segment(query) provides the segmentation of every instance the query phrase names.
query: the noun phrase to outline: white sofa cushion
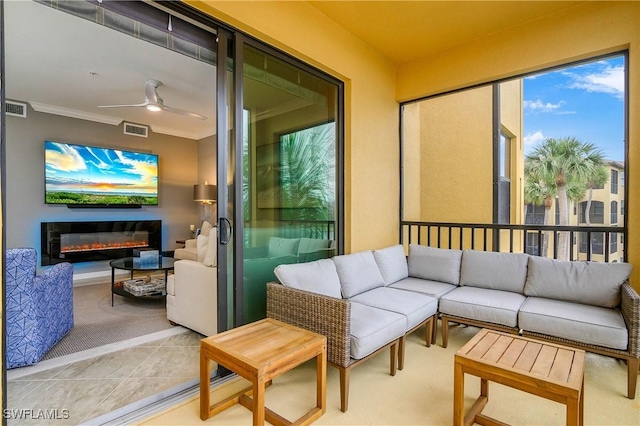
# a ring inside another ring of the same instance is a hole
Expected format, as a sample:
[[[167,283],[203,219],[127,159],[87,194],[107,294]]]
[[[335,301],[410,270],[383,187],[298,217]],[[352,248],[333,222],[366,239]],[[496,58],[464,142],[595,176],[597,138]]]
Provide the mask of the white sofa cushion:
[[[628,331],[621,313],[616,309],[593,306],[564,301],[533,297],[529,297],[521,308],[518,315],[519,327],[525,331],[534,332],[571,340],[578,342],[622,350],[627,350],[628,342]]]
[[[459,287],[454,290],[441,297],[439,301],[439,311],[442,313],[469,319],[504,325],[510,327],[517,327],[518,312],[520,308],[526,300],[525,296],[513,292],[473,287]]]
[[[460,281],[460,267],[462,255],[462,251],[455,250],[442,249],[412,244],[409,246],[408,267],[409,276],[419,278],[435,281],[439,281],[450,284],[458,285]]]
[[[349,299],[351,301],[363,304],[369,306],[394,312],[404,315],[407,319],[407,332],[423,322],[428,318],[436,314],[437,308],[437,299],[426,295],[411,293],[403,290],[387,287],[379,287],[359,294]]]
[[[206,254],[208,247],[209,237],[201,234],[197,236],[197,261],[202,263],[206,255]]]
[[[212,235],[209,235],[208,239],[206,252],[202,262],[205,266],[212,267],[217,265],[217,238]]]
[[[507,291],[523,294],[525,282],[527,275],[527,267],[529,255],[520,253],[509,253],[489,252],[470,250],[464,250],[462,257],[461,270],[460,285]]]
[[[350,338],[350,356],[355,359],[361,359],[372,353],[381,347],[403,336],[406,331],[406,317],[400,314],[352,302],[351,307]]]
[[[633,267],[627,263],[615,263],[564,261],[556,260],[535,256],[529,258],[528,274],[524,290],[525,296],[530,296],[561,300],[609,308],[617,307],[620,302],[620,287],[628,278]]]
[[[435,281],[412,277],[408,277],[389,286],[389,287],[399,289],[411,291],[428,295],[439,299],[444,295],[457,288],[457,286],[438,281]]]
[[[373,251],[374,258],[383,278],[385,285],[389,285],[408,277],[408,267],[404,249],[402,245],[393,246]]]
[[[339,277],[343,298],[349,298],[371,289],[384,286],[384,280],[378,268],[373,255],[371,251],[364,251],[351,254],[332,257]]]
[[[329,259],[323,259],[318,261],[295,264],[283,264],[279,265],[275,268],[274,272],[279,281],[285,286],[336,298],[341,298],[341,286],[339,277],[334,263]]]

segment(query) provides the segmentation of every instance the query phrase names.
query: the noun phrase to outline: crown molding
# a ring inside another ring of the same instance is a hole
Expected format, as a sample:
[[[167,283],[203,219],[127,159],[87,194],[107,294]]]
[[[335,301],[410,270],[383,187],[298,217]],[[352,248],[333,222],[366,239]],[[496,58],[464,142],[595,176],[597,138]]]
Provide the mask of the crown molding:
[[[37,112],[45,113],[63,116],[112,125],[118,125],[124,120],[121,118],[113,117],[81,111],[66,108],[57,106],[35,102],[29,102],[32,108]]]

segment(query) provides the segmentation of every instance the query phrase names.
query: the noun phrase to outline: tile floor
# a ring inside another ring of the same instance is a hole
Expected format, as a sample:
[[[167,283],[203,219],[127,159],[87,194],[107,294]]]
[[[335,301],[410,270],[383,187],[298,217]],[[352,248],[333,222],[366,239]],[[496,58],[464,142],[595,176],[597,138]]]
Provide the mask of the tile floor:
[[[90,420],[167,389],[198,378],[199,372],[199,341],[203,336],[188,330],[177,334],[108,353],[99,354],[93,357],[46,369],[34,373],[13,378],[9,375],[7,386],[7,405],[10,410],[26,410],[21,419],[9,418],[8,425],[37,425],[97,424]],[[33,418],[45,416],[40,410],[48,410],[56,419]]]

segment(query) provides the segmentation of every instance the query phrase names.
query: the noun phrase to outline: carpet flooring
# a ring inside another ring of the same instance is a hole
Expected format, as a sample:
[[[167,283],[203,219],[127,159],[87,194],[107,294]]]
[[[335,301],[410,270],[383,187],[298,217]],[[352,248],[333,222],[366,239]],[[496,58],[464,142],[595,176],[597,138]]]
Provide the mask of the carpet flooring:
[[[46,360],[121,341],[172,328],[166,317],[166,303],[164,298],[154,299],[140,299],[126,298],[115,295],[114,306],[111,306],[111,291],[110,282],[88,285],[74,287],[74,328],[44,356]]]

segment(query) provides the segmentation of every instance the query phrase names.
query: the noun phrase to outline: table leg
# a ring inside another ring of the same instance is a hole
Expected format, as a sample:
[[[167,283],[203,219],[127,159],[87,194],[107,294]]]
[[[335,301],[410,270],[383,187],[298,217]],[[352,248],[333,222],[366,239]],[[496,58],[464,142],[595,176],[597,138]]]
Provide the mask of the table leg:
[[[253,379],[253,426],[263,426],[265,421],[265,383],[264,376],[258,376]]]
[[[114,294],[115,276],[115,268],[112,267],[111,280],[111,290],[112,308],[114,305]]]
[[[454,369],[454,402],[453,425],[456,426],[462,426],[464,423],[464,374],[462,366],[457,362],[455,362]]]
[[[210,360],[206,357],[201,348],[200,353],[200,416],[201,420],[205,420],[209,418],[210,408]]]
[[[321,409],[322,413],[326,413],[326,374],[327,366],[326,349],[326,345],[320,354],[316,358],[317,380],[317,407]]]
[[[487,379],[481,378],[481,385],[480,394],[488,399],[489,388],[489,384]]]
[[[584,377],[583,377],[579,402],[579,425],[582,426],[584,425]]]

